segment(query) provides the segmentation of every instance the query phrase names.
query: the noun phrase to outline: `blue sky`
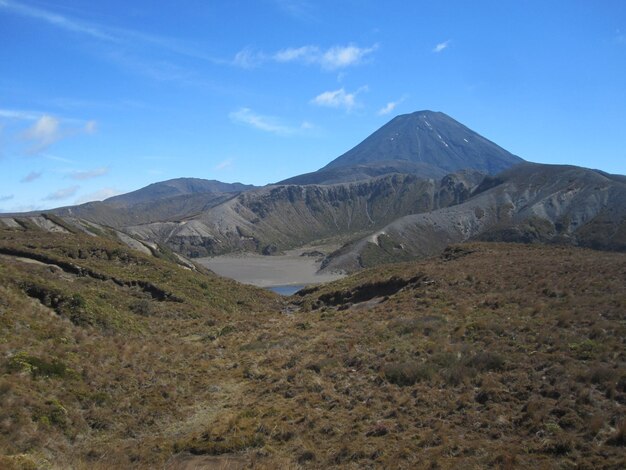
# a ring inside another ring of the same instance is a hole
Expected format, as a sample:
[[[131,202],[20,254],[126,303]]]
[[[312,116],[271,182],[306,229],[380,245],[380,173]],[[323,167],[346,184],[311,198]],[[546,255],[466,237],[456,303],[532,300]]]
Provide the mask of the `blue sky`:
[[[216,0],[142,1],[0,0],[0,211],[23,211],[69,205],[134,190],[156,181],[185,176],[261,185],[320,168],[359,142],[396,115],[426,109],[442,111],[524,159],[547,163],[568,163],[626,175],[626,1],[573,1],[410,1]]]

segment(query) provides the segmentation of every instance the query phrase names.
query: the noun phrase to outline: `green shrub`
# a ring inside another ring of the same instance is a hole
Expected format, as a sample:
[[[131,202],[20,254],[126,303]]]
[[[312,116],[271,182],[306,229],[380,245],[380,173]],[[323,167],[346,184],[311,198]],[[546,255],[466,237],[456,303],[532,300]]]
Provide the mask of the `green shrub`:
[[[33,378],[42,377],[65,377],[69,371],[68,367],[62,362],[57,360],[47,361],[34,356],[30,356],[25,353],[18,353],[9,360],[9,371],[14,372],[29,372]]]

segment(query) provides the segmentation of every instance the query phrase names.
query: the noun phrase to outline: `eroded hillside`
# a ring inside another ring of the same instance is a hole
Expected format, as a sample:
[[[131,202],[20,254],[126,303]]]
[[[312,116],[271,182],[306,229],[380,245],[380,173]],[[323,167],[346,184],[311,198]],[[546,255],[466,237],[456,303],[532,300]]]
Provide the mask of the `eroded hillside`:
[[[186,220],[137,225],[124,228],[129,233],[143,239],[157,241],[180,253],[194,257],[241,251],[254,251],[269,254],[324,239],[350,239],[381,227],[404,215],[428,211],[464,201],[483,177],[478,172],[461,172],[438,181],[422,179],[412,175],[391,175],[357,183],[320,186],[305,186],[291,185],[271,186],[244,193]]]
[[[621,177],[573,166],[532,164],[526,163],[493,177],[486,177],[464,202],[428,212],[416,213],[402,217],[355,242],[346,245],[325,260],[325,269],[352,271],[381,264],[437,255],[449,244],[472,240],[568,244],[608,250],[626,251],[626,185]]]

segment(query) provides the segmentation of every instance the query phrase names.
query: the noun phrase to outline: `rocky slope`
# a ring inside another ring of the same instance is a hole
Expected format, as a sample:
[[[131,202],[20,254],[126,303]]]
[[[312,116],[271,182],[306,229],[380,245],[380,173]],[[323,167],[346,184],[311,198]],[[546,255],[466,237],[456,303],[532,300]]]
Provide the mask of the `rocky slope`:
[[[158,241],[176,251],[193,257],[224,253],[239,250],[256,251],[268,254],[322,239],[344,239],[379,228],[404,215],[427,211],[461,202],[467,198],[483,177],[477,172],[467,171],[451,175],[439,181],[418,178],[412,175],[390,175],[357,183],[317,186],[277,185],[243,193],[196,216],[179,222],[170,221],[124,227],[127,232],[139,238]]]
[[[572,166],[524,164],[493,177],[487,177],[474,191],[471,197],[459,204],[425,213],[413,214],[398,219],[366,237],[345,246],[330,256],[324,263],[325,269],[350,271],[382,263],[430,256],[440,253],[448,244],[473,239],[494,241],[562,243],[612,250],[626,250],[626,185],[621,177]]]
[[[65,217],[78,218],[113,227],[120,228],[130,225],[147,223],[166,220],[178,220],[196,215],[229,199],[244,191],[254,189],[254,186],[237,183],[230,184],[217,181],[194,178],[179,178],[152,184],[135,191],[110,198],[100,202],[91,202],[79,205],[59,208],[48,212]]]

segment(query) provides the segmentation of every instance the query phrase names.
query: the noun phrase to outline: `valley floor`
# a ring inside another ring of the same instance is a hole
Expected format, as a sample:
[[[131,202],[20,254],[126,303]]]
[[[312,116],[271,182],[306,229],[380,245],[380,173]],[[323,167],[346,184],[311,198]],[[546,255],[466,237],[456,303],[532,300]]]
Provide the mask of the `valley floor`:
[[[341,274],[331,273],[317,273],[320,267],[321,259],[328,251],[328,247],[310,247],[291,250],[279,255],[267,256],[251,253],[200,258],[194,260],[220,275],[243,283],[263,287],[318,284],[333,281],[345,276]]]

